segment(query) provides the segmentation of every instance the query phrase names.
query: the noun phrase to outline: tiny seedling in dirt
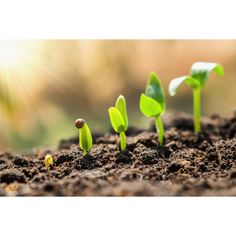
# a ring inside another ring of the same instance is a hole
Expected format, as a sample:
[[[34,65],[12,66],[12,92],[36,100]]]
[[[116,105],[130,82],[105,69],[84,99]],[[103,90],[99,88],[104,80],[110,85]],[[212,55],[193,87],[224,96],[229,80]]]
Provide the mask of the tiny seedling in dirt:
[[[154,118],[155,120],[156,128],[158,132],[158,138],[160,145],[163,145],[164,141],[164,128],[161,116],[162,116],[165,110],[165,98],[164,91],[161,85],[160,81],[157,76],[154,72],[151,72],[150,75],[149,80],[146,87],[145,93],[142,93],[140,99],[140,109],[143,114],[148,117]]]
[[[115,107],[110,107],[108,110],[111,123],[113,128],[120,136],[120,147],[121,151],[127,150],[126,149],[126,145],[127,147],[126,141],[126,137],[125,133],[128,127],[128,118],[126,108],[126,101],[124,96],[120,95],[117,99],[116,102]]]
[[[88,126],[84,120],[82,119],[77,119],[75,122],[75,127],[79,129],[79,139],[80,147],[83,151],[83,155],[86,156],[90,150],[93,144],[93,142],[90,130]]]
[[[200,117],[201,116],[200,99],[200,92],[201,90],[204,86],[211,72],[213,71],[217,74],[221,76],[225,75],[224,74],[224,70],[223,67],[219,64],[214,63],[202,62],[197,62],[193,64],[191,68],[190,75],[180,77],[172,80],[169,85],[169,94],[173,97],[176,93],[177,89],[183,81],[193,89],[193,102],[194,124],[194,129],[195,133],[197,133],[201,131]]]
[[[45,157],[44,162],[46,170],[49,170],[50,168],[53,164],[54,163],[53,158],[50,154],[47,154]]]

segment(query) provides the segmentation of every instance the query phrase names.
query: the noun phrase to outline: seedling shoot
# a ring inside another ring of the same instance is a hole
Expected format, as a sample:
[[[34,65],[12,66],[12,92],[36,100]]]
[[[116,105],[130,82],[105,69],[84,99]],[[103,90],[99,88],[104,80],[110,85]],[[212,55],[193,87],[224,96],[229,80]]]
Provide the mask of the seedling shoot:
[[[75,127],[79,129],[79,139],[80,147],[83,151],[83,155],[86,156],[90,150],[93,144],[93,142],[90,130],[88,126],[84,120],[82,119],[77,119],[75,122]]]
[[[172,80],[169,85],[169,93],[172,97],[173,96],[175,95],[178,88],[183,81],[193,89],[193,107],[194,125],[194,129],[195,133],[197,133],[201,131],[201,122],[200,124],[201,109],[200,94],[201,90],[204,86],[211,72],[213,71],[218,75],[223,76],[224,74],[224,70],[222,66],[220,64],[204,62],[197,62],[192,65],[190,72],[190,75],[180,77]]]
[[[126,101],[124,96],[120,95],[117,99],[116,102],[115,107],[110,107],[108,110],[109,115],[112,126],[114,130],[118,133],[119,133],[120,139],[120,147],[121,151],[127,150],[126,149],[127,145],[126,141],[126,137],[125,133],[128,127],[128,119],[126,107]]]
[[[45,157],[44,162],[46,170],[49,170],[50,168],[53,164],[54,163],[53,158],[50,154],[47,154]]]
[[[164,128],[161,115],[162,116],[165,110],[165,98],[164,91],[162,87],[159,79],[155,72],[151,72],[149,78],[149,80],[146,87],[145,93],[142,93],[140,99],[140,109],[143,114],[148,117],[154,118],[155,120],[156,127],[158,134],[158,138],[160,145],[163,145],[164,141]]]

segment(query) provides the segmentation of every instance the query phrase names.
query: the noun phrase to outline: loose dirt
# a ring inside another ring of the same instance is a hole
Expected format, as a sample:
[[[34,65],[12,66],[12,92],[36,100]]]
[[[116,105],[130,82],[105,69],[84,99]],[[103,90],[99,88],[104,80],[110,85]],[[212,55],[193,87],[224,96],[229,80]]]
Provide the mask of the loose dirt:
[[[185,115],[178,115],[174,118],[166,117],[165,124],[165,145],[160,148],[154,127],[147,131],[130,128],[127,133],[128,150],[124,152],[117,151],[117,134],[109,133],[104,135],[94,134],[94,145],[89,155],[84,158],[78,144],[78,137],[67,140],[62,140],[56,150],[39,149],[27,155],[20,155],[9,152],[0,152],[0,195],[5,196],[120,196],[200,196],[204,195],[217,196],[229,196],[236,195],[236,113],[229,117],[225,118],[215,115],[208,118],[202,118],[202,132],[196,136],[193,132],[192,117]],[[44,158],[46,154],[51,154],[55,161],[50,171],[46,170],[44,166]]]

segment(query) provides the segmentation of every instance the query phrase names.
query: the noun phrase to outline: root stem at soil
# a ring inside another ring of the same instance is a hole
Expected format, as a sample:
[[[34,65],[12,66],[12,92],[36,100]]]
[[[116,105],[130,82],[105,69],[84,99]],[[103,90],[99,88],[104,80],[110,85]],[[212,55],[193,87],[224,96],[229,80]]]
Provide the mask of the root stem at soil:
[[[158,116],[157,118],[156,116],[156,127],[158,134],[158,139],[160,144],[163,145],[164,141],[164,128],[163,123],[161,117],[162,116]]]
[[[120,145],[121,151],[127,150],[126,149],[126,136],[124,132],[121,132],[120,135]]]
[[[200,88],[197,88],[193,89],[193,99],[194,115],[194,129],[195,133],[197,133],[201,130],[200,119],[201,112],[200,97]]]

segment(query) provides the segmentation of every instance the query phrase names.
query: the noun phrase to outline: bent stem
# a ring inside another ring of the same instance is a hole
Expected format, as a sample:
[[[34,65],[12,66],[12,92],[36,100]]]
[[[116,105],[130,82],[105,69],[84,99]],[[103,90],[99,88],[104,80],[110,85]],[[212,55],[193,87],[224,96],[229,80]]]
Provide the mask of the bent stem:
[[[158,132],[158,138],[160,145],[163,145],[164,141],[164,128],[163,123],[161,117],[162,116],[158,116],[155,121],[156,123],[156,128]]]
[[[121,151],[122,151],[126,150],[126,137],[125,132],[121,132],[120,135],[120,145]]]
[[[201,130],[200,117],[201,112],[200,109],[200,88],[196,88],[194,89],[193,90],[193,98],[194,120],[194,132],[197,133]]]

